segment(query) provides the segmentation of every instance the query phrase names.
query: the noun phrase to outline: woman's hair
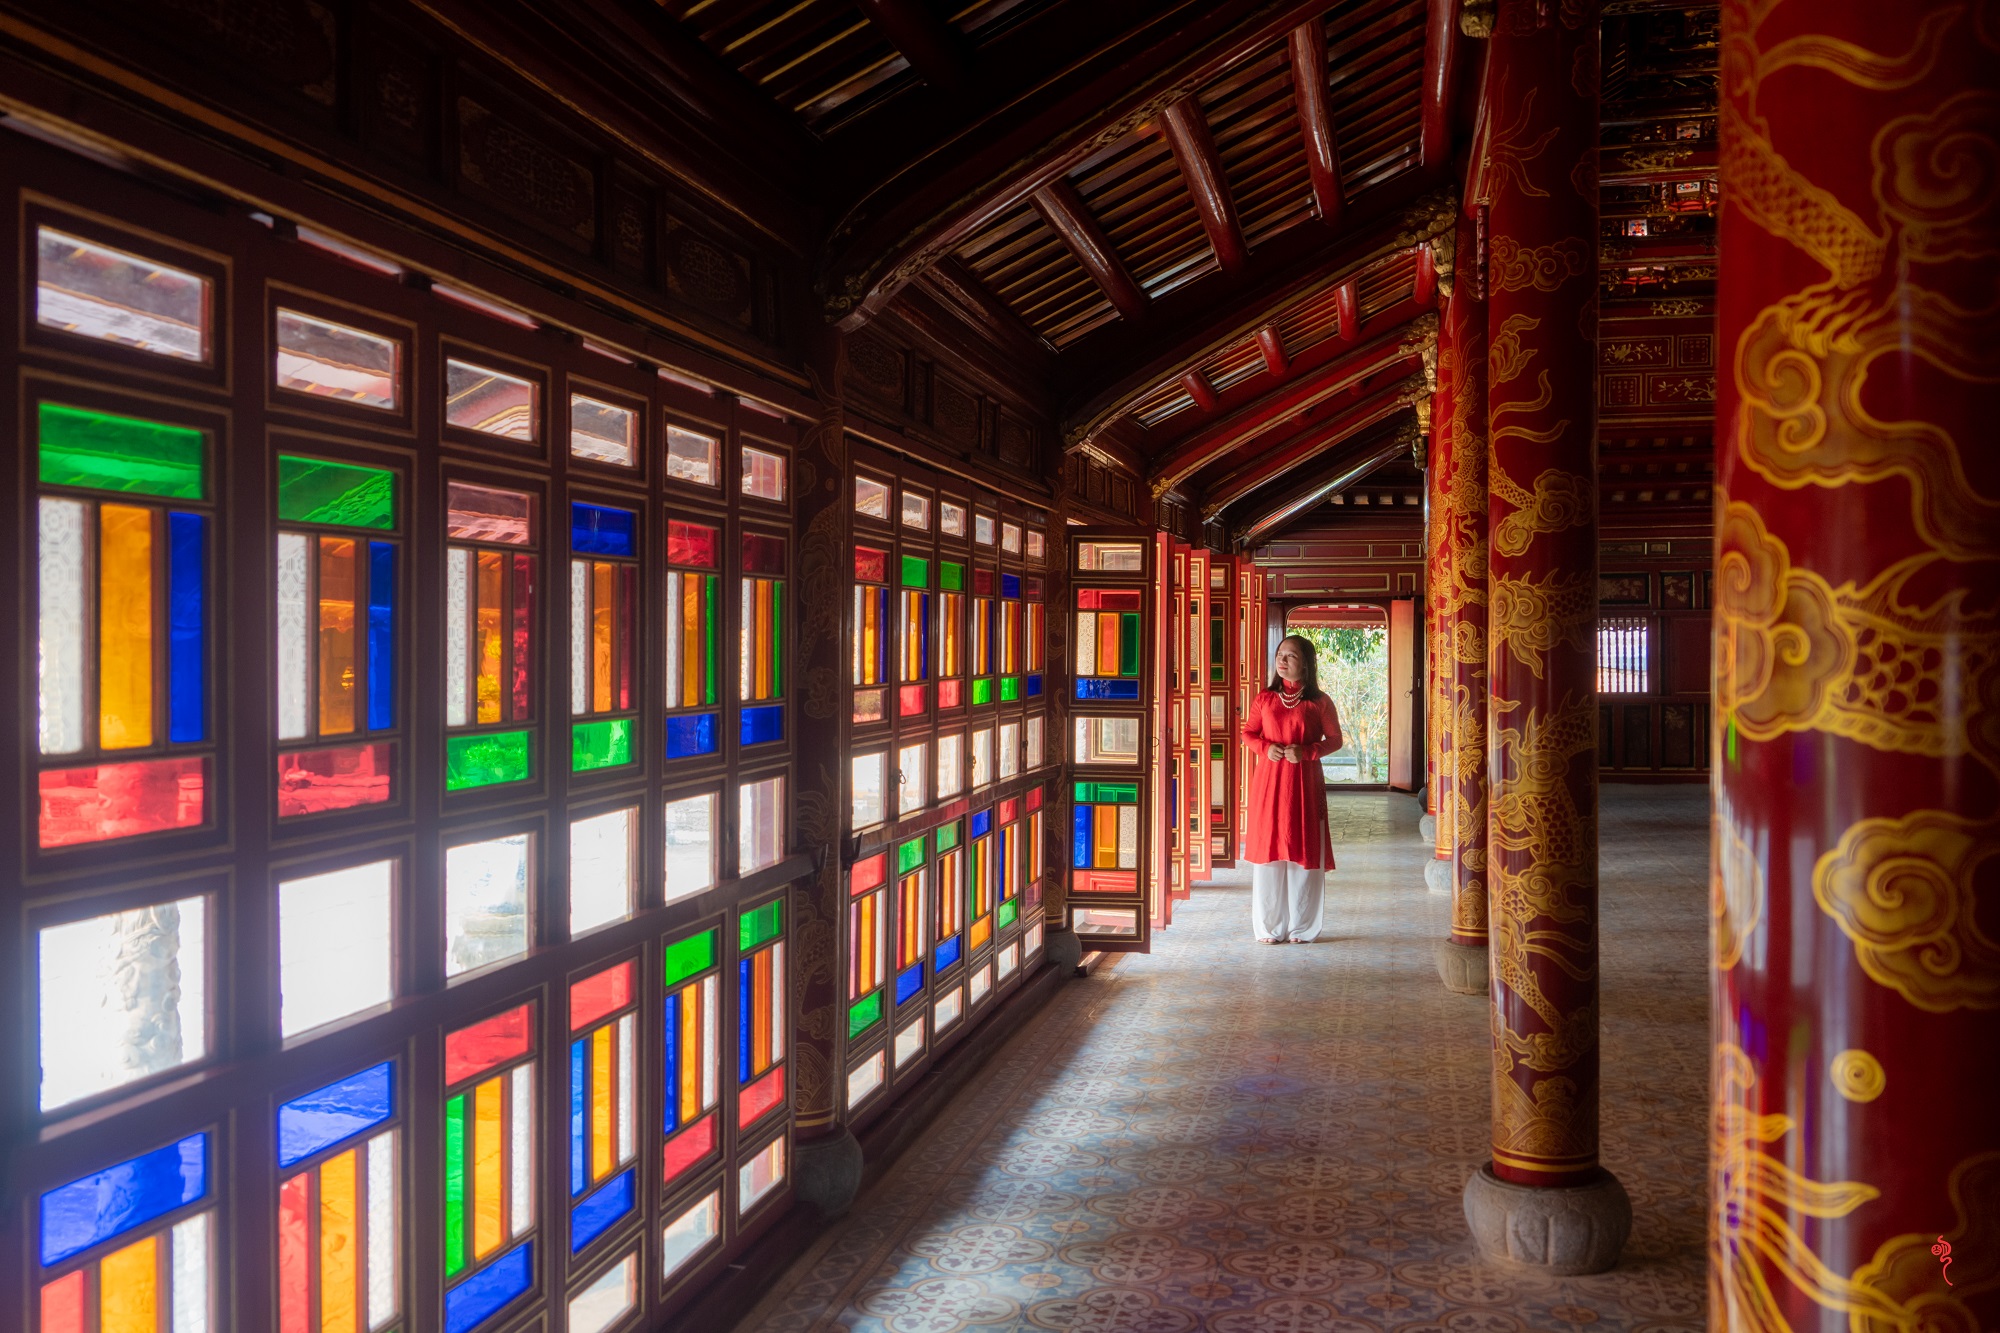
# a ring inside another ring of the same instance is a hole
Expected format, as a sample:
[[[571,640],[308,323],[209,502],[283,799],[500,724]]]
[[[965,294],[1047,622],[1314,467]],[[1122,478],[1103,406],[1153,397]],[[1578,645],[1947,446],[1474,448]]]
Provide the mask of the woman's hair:
[[[1310,640],[1302,636],[1294,634],[1285,636],[1279,643],[1280,650],[1288,643],[1296,645],[1304,662],[1302,698],[1316,702],[1322,697],[1317,675],[1317,650]],[[1268,689],[1275,692],[1283,691],[1283,679],[1276,673],[1275,666]]]

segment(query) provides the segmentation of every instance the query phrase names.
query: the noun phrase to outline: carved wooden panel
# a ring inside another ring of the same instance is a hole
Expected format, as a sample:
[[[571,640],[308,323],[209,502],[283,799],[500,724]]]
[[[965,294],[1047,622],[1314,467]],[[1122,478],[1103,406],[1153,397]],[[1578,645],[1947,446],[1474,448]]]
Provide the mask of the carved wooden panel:
[[[867,393],[903,408],[907,405],[907,357],[903,350],[872,334],[862,334],[850,339],[847,348],[848,382]]]
[[[975,447],[979,443],[980,411],[978,397],[940,374],[933,377],[932,425],[948,440],[965,447]]]
[[[532,114],[505,107],[494,95],[460,94],[455,107],[458,139],[457,169],[463,190],[579,249],[590,249],[597,232],[597,178],[591,167],[578,160],[580,153],[566,144],[561,132]]]
[[[1011,466],[1031,470],[1034,462],[1034,435],[1031,427],[1026,423],[1002,411],[999,415],[996,430],[996,446],[1000,461]]]
[[[1692,769],[1700,766],[1700,760],[1703,730],[1699,725],[1700,706],[1693,703],[1665,703],[1661,707],[1660,746],[1660,764],[1663,769]]]
[[[1711,619],[1708,614],[1666,618],[1664,624],[1667,629],[1665,692],[1676,694],[1699,694],[1709,692],[1711,670]]]
[[[1651,605],[1650,576],[1644,573],[1600,573],[1599,578],[1599,603],[1609,605]]]
[[[665,248],[665,273],[669,292],[695,307],[748,331],[754,326],[754,287],[750,260],[676,217],[668,218]]]
[[[440,91],[437,58],[412,35],[398,28],[371,27],[361,47],[355,109],[363,140],[372,148],[430,175],[436,172]]]
[[[657,197],[646,182],[627,175],[616,182],[611,193],[608,222],[608,258],[619,271],[649,284],[653,281],[657,248]]]

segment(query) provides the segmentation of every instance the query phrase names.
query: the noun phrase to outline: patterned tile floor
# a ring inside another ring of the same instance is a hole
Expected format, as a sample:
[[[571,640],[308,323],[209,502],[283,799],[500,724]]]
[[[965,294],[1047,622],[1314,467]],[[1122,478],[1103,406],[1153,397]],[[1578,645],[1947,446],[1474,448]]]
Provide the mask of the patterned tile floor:
[[[1331,797],[1339,869],[1330,879],[1326,930],[1315,946],[1258,946],[1250,938],[1245,887],[1199,890],[1149,954],[1066,986],[841,1221],[781,1276],[741,1333],[956,1333],[960,1330],[1068,1330],[1074,1333],[1510,1333],[1553,1330],[1693,1330],[1703,1327],[1706,1058],[1706,790],[1612,786],[1603,791],[1604,1157],[1635,1201],[1635,1230],[1618,1270],[1593,1278],[1543,1279],[1478,1262],[1461,1216],[1460,1189],[1487,1149],[1487,1031],[1482,1003],[1442,990],[1430,943],[1446,931],[1445,902],[1424,892],[1414,803],[1405,796],[1353,793]]]

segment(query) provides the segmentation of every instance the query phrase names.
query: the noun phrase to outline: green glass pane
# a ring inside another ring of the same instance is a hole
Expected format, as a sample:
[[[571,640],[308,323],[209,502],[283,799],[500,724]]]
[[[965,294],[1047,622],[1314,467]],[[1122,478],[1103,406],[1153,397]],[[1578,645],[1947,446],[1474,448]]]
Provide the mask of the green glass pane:
[[[900,844],[897,851],[898,875],[908,874],[921,866],[925,858],[925,838],[919,837]]]
[[[971,683],[971,702],[976,705],[990,704],[993,699],[993,682],[991,678],[976,678]]]
[[[465,1176],[466,1126],[465,1097],[461,1095],[448,1100],[445,1110],[445,1269],[447,1279],[465,1268]]]
[[[937,849],[940,854],[956,848],[959,842],[960,825],[957,821],[943,826],[936,830]]]
[[[574,724],[572,734],[572,771],[586,771],[627,765],[633,762],[632,744],[633,720],[628,718],[616,718]]]
[[[446,739],[447,789],[453,791],[527,780],[532,775],[530,731],[520,731],[451,736]]]
[[[669,989],[716,964],[720,932],[711,929],[667,945],[663,954],[663,985]]]
[[[1210,683],[1223,684],[1226,680],[1226,665],[1225,648],[1226,644],[1225,621],[1219,617],[1210,618],[1209,671]]]
[[[719,594],[719,576],[706,576],[705,598],[703,603],[705,652],[704,687],[704,703],[710,705],[717,703]]]
[[[39,407],[39,478],[43,483],[194,500],[206,498],[204,479],[205,436],[201,430],[44,402]]]
[[[942,561],[939,570],[939,585],[941,589],[949,591],[962,591],[964,586],[965,566],[960,562]]]
[[[1119,674],[1123,676],[1135,676],[1139,674],[1140,651],[1140,614],[1136,612],[1120,613],[1120,647]]]
[[[998,926],[1003,929],[1014,924],[1018,917],[1018,904],[1016,900],[1008,899],[1001,903],[998,910]]]
[[[849,1039],[854,1039],[882,1020],[883,992],[878,990],[849,1008]]]
[[[929,562],[926,558],[904,555],[901,559],[901,580],[904,587],[925,588],[929,586]]]
[[[1080,781],[1075,784],[1075,799],[1079,802],[1089,804],[1136,804],[1138,799],[1136,783],[1094,782]]]
[[[1005,676],[1000,679],[1000,700],[1005,701],[1014,701],[1021,698],[1021,682],[1018,676]]]
[[[773,900],[754,910],[743,914],[739,922],[739,949],[746,952],[777,936],[783,928],[783,899]]]
[[[394,527],[394,473],[388,470],[280,454],[278,461],[278,507],[280,520],[387,530]]]

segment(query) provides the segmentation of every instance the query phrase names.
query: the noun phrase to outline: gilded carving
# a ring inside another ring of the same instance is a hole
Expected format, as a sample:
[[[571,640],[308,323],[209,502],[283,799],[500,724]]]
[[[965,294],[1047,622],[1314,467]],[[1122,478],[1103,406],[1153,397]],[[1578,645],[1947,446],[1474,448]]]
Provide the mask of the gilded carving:
[[[1838,1093],[1846,1100],[1863,1104],[1874,1101],[1886,1089],[1886,1072],[1878,1059],[1868,1052],[1858,1048],[1848,1048],[1837,1053],[1829,1063],[1829,1078]]]
[[[1495,291],[1507,292],[1531,288],[1545,292],[1553,291],[1568,279],[1586,273],[1590,264],[1589,248],[1580,238],[1571,237],[1545,246],[1522,246],[1510,237],[1492,237],[1489,248],[1489,278]]]
[[[1897,991],[1912,1005],[1931,1013],[2000,1007],[2000,944],[1981,927],[1976,880],[1983,865],[2000,857],[2000,820],[1975,821],[1941,810],[1920,810],[1899,818],[1873,817],[1857,821],[1813,867],[1815,901],[1854,943],[1857,960],[1873,981]]]
[[[1512,558],[1525,553],[1536,536],[1565,530],[1594,520],[1596,501],[1594,479],[1549,468],[1536,477],[1531,491],[1518,485],[1501,466],[1490,467],[1490,482],[1493,493],[1516,508],[1492,526],[1490,540],[1492,549]]]
[[[1490,581],[1489,642],[1495,653],[1504,649],[1539,679],[1544,678],[1548,652],[1562,645],[1583,653],[1592,649],[1597,613],[1594,581],[1588,575],[1550,575],[1538,583],[1530,574],[1519,577],[1496,576]]]
[[[1718,790],[1711,843],[1712,855],[1711,886],[1711,943],[1716,971],[1727,971],[1737,965],[1748,942],[1761,920],[1768,892],[1763,861],[1744,834],[1724,790]]]

